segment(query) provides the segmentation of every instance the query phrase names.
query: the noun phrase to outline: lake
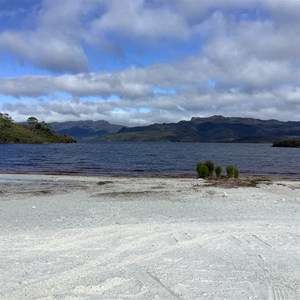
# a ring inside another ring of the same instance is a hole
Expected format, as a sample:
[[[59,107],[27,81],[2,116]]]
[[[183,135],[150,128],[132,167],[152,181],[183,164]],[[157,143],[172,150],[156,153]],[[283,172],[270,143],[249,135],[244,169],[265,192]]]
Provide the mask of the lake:
[[[196,175],[195,169],[198,161],[205,161],[210,159],[225,169],[226,165],[231,164],[237,166],[240,170],[241,175],[274,175],[300,178],[300,148],[275,148],[268,144],[195,143],[116,142],[104,142],[95,144],[47,144],[43,145],[21,144],[0,144],[1,157],[0,173],[74,174],[87,175],[126,175],[130,176],[181,175]]]

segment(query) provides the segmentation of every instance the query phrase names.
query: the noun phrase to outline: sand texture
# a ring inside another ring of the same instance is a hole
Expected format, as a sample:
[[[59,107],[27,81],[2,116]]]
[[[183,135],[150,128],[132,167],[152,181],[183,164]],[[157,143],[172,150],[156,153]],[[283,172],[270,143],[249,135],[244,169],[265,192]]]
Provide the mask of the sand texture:
[[[139,299],[144,300],[151,299],[268,299],[273,300],[300,299],[300,181],[284,181],[262,182],[256,187],[248,186],[236,187],[226,184],[208,183],[202,180],[187,178],[135,178],[8,175],[2,174],[0,180],[0,299],[52,299]]]

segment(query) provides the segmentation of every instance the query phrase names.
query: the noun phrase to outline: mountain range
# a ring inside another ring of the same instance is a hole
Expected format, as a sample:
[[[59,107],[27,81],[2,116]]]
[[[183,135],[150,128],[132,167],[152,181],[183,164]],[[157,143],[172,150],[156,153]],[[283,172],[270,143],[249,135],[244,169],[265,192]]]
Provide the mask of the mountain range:
[[[166,123],[160,124],[156,123],[148,126],[128,127],[112,124],[106,121],[77,121],[58,123],[51,123],[52,127],[58,134],[66,134],[80,141],[87,141],[91,142],[104,141],[161,141],[184,142],[252,142],[256,143],[271,142],[281,139],[300,137],[300,122],[294,121],[285,122],[276,120],[264,120],[249,118],[226,117],[220,116],[213,116],[205,118],[195,117],[188,121],[181,121],[177,123]]]
[[[75,121],[59,122],[55,122],[51,123],[52,129],[56,132],[63,135],[67,135],[72,137],[78,141],[83,141],[87,142],[90,141],[94,141],[103,136],[117,132],[125,126],[112,124],[104,120],[95,121],[89,120],[85,121]]]

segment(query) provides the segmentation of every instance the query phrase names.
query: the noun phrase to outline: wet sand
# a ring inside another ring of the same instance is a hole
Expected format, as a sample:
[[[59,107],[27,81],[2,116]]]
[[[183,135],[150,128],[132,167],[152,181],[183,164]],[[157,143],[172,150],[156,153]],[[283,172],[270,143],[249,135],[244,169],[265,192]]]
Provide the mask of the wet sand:
[[[300,184],[299,180],[263,181],[258,183],[247,178],[238,183],[205,181],[191,178],[130,178],[35,175],[17,175],[1,174],[0,179],[0,299],[196,299],[300,299]]]

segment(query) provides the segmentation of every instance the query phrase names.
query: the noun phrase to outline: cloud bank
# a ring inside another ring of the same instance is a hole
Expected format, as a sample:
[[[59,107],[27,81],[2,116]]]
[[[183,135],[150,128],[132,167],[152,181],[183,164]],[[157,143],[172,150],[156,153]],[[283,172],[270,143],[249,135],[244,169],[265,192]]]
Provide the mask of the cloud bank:
[[[7,53],[20,62],[20,67],[35,69],[35,75],[29,73],[16,76],[6,76],[3,71],[0,81],[0,109],[10,113],[16,119],[26,119],[30,114],[47,121],[90,119],[105,119],[115,123],[131,125],[178,121],[196,116],[207,116],[216,114],[267,119],[300,120],[300,51],[300,1],[253,1],[208,1],[176,0],[172,1],[156,0],[107,1],[101,0],[85,1],[81,0],[65,1],[36,1],[26,0],[29,8],[15,7],[13,14],[6,1],[3,2],[2,18],[14,20],[14,15],[20,19],[20,24],[13,22],[0,30],[0,52]]]

